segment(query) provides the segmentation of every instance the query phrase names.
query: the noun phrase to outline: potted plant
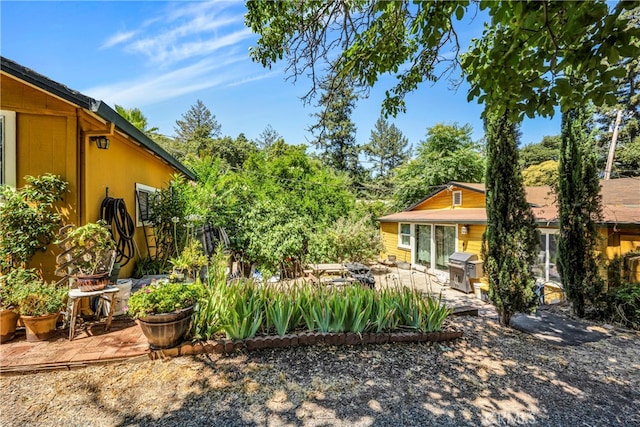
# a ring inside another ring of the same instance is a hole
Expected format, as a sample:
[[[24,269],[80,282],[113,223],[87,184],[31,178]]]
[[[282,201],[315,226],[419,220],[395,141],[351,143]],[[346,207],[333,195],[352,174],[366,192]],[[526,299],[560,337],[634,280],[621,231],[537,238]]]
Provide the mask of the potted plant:
[[[152,349],[170,348],[179,344],[189,329],[194,308],[197,302],[202,296],[204,292],[204,286],[198,281],[190,283],[173,283],[164,281],[154,282],[133,293],[128,302],[127,313],[132,317],[137,320]]]
[[[74,272],[78,287],[81,291],[94,291],[104,289],[109,281],[109,275],[113,266],[115,251],[115,243],[103,220],[96,223],[87,223],[86,225],[62,231],[62,239],[57,242],[63,249],[63,253],[58,256],[58,264],[70,267]]]
[[[19,299],[17,293],[20,286],[31,281],[39,279],[34,269],[25,269],[20,267],[12,270],[8,274],[0,276],[0,343],[6,342],[14,338],[19,315],[18,308]]]
[[[39,278],[35,278],[15,286],[14,291],[20,317],[25,324],[27,341],[37,341],[49,339],[55,334],[56,324],[61,310],[65,307],[67,298],[67,288],[64,286],[58,286],[54,282],[48,283]]]
[[[184,279],[185,273],[187,279],[196,279],[201,271],[208,263],[207,257],[203,252],[201,242],[195,239],[190,239],[186,244],[179,256],[170,259],[169,261],[173,268],[170,278],[180,280]]]

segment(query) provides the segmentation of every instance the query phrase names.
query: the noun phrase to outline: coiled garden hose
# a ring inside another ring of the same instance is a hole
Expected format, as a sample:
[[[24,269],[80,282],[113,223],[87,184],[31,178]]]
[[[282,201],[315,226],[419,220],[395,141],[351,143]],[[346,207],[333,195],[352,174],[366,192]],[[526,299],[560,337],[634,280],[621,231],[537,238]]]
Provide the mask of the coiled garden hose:
[[[116,262],[120,263],[121,267],[125,265],[130,261],[134,254],[134,243],[133,238],[135,230],[135,225],[133,220],[127,211],[124,200],[120,198],[107,197],[102,201],[101,208],[101,218],[110,226],[113,237],[116,242],[117,252]]]

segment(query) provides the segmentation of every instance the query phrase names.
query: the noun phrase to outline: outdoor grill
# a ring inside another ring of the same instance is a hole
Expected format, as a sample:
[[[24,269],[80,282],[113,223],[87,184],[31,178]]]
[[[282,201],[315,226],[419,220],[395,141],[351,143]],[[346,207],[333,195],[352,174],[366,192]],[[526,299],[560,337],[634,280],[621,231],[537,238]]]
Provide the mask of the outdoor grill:
[[[482,277],[482,263],[475,254],[463,252],[455,252],[448,258],[448,263],[450,275],[450,286],[455,289],[468,293],[473,292],[473,288],[469,279],[476,279]]]

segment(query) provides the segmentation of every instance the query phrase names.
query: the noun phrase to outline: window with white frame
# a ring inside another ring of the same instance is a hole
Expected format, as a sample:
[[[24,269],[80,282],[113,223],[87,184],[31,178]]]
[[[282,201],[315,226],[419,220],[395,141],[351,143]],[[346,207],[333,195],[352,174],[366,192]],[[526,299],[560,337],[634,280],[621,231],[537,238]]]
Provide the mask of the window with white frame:
[[[15,187],[17,185],[16,168],[16,113],[12,111],[0,110],[0,185],[7,185]]]
[[[411,248],[411,225],[407,223],[399,223],[399,234],[398,247]]]
[[[149,225],[149,221],[151,216],[151,200],[157,189],[153,187],[138,183],[135,184],[136,196],[136,223],[137,227],[142,227],[143,225]]]

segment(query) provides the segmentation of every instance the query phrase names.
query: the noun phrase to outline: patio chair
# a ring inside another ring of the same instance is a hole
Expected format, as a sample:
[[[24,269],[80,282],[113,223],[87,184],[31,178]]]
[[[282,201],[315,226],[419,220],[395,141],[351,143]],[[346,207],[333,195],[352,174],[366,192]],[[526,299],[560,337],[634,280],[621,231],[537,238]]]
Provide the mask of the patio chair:
[[[429,282],[429,288],[430,292],[433,292],[433,284],[437,285],[441,288],[448,288],[448,281],[442,281],[438,275],[432,272],[428,271],[426,271],[426,276]]]

